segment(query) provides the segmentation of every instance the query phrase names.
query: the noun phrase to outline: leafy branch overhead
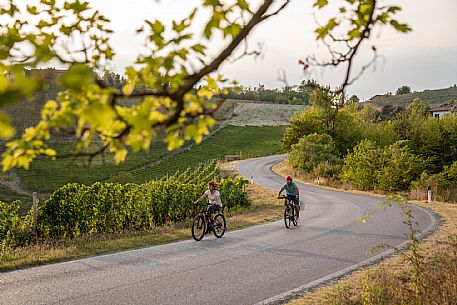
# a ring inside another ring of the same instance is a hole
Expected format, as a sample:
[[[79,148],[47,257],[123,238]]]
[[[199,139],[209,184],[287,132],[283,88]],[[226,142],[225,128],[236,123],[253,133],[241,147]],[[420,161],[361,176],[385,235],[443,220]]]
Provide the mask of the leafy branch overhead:
[[[285,0],[281,1],[265,0],[255,6],[244,0],[221,1],[217,0],[202,0],[186,18],[165,24],[159,20],[145,20],[137,34],[144,38],[145,50],[125,72],[126,82],[122,87],[110,85],[99,80],[95,72],[101,72],[111,65],[116,54],[111,44],[110,20],[91,7],[88,1],[34,0],[25,5],[13,0],[0,5],[0,18],[5,21],[0,26],[0,107],[31,96],[45,85],[43,80],[24,72],[29,69],[58,64],[69,68],[60,79],[61,90],[55,99],[46,102],[41,112],[41,119],[37,124],[26,129],[22,135],[16,136],[10,120],[4,113],[0,112],[0,138],[7,140],[2,162],[4,171],[16,167],[28,168],[33,159],[40,155],[56,158],[57,152],[47,146],[55,131],[65,128],[74,128],[78,141],[75,154],[92,157],[106,150],[114,153],[116,162],[122,162],[131,148],[134,152],[149,149],[151,142],[159,139],[159,134],[164,135],[169,149],[177,149],[187,140],[201,141],[215,123],[212,114],[220,104],[212,97],[226,94],[227,81],[223,76],[214,74],[247,38],[256,26],[283,11],[291,1]],[[352,21],[347,45],[369,38],[371,27],[377,23],[384,24],[389,23],[400,31],[408,31],[408,27],[392,19],[398,7],[377,7],[376,1],[358,0],[345,0],[352,9],[344,13]],[[344,26],[340,19],[331,19],[327,25],[316,30],[318,40],[325,40],[329,37],[338,42],[333,33],[336,28]],[[226,45],[216,56],[210,56],[210,42],[216,36],[224,37]],[[207,18],[201,30],[196,32],[192,26],[197,18]],[[95,151],[89,151],[89,143],[94,140],[101,141],[101,148]],[[351,62],[358,48],[357,44],[344,58]],[[317,0],[314,5],[320,9],[328,5],[328,1]]]
[[[395,14],[402,9],[394,5],[381,5],[387,1],[373,0],[358,1],[356,0],[344,0],[338,10],[340,15],[329,18],[327,22],[318,26],[315,31],[317,40],[322,42],[328,50],[329,58],[322,60],[313,55],[309,56],[300,62],[306,70],[309,66],[330,67],[335,67],[344,64],[346,65],[346,72],[340,88],[338,92],[344,92],[345,88],[353,83],[362,75],[365,70],[375,63],[378,58],[377,49],[373,44],[371,47],[373,54],[371,61],[361,67],[361,68],[354,76],[353,69],[354,59],[356,55],[360,50],[363,42],[371,37],[374,30],[380,26],[390,26],[398,32],[405,33],[412,30],[407,24],[401,23],[394,18]],[[316,0],[314,6],[320,10],[330,5],[328,0]]]

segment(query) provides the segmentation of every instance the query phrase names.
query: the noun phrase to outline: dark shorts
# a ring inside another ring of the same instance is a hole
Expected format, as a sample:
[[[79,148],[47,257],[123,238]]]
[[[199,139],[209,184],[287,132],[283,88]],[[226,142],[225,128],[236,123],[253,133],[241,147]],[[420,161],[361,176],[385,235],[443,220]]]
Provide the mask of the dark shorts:
[[[209,205],[208,208],[208,213],[210,214],[214,214],[219,211],[220,211],[221,207],[219,205],[215,204],[211,205]]]
[[[287,199],[289,200],[293,200],[295,206],[300,206],[299,200],[300,199],[296,197],[298,196],[293,195],[293,196],[291,195],[287,195]]]

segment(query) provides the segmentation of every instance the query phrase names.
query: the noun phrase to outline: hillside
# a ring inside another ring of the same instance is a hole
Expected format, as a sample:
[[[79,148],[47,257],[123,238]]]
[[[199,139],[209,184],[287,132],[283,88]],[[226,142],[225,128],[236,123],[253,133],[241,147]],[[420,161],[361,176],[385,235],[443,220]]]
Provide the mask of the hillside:
[[[229,100],[226,102],[234,103],[230,118],[226,121],[230,124],[238,126],[273,126],[288,125],[291,117],[295,112],[303,109],[308,106],[300,105],[276,104],[269,103],[253,102]]]
[[[454,101],[457,101],[457,86],[442,89],[426,90],[419,92],[414,92],[409,94],[401,95],[377,95],[371,98],[366,104],[370,104],[376,108],[379,109],[386,105],[396,105],[404,107],[410,103],[417,98],[425,102],[431,106],[431,107],[436,106]]]
[[[32,163],[30,169],[26,171],[21,169],[14,170],[11,177],[7,176],[0,177],[0,200],[11,201],[15,199],[20,199],[28,205],[31,203],[31,193],[36,190],[40,195],[45,196],[63,184],[70,182],[91,183],[98,181],[140,182],[161,177],[165,175],[215,158],[222,159],[228,154],[240,154],[244,156],[254,156],[274,154],[281,151],[281,141],[284,129],[294,112],[303,109],[303,105],[292,105],[233,100],[227,100],[216,114],[219,125],[223,127],[220,131],[212,133],[201,145],[193,145],[188,142],[189,147],[181,152],[168,152],[164,142],[155,142],[149,151],[129,155],[126,162],[116,165],[111,154],[107,153],[94,159],[89,167],[82,159],[58,159],[54,161],[44,157],[40,157]],[[20,133],[26,127],[35,124],[40,118],[40,110],[46,99],[52,98],[56,88],[49,88],[38,93],[33,99],[21,101],[2,109],[12,117],[13,123]],[[60,154],[70,152],[74,147],[74,140],[60,133],[53,140],[51,147],[55,148]],[[99,143],[93,142],[92,149],[98,147]]]

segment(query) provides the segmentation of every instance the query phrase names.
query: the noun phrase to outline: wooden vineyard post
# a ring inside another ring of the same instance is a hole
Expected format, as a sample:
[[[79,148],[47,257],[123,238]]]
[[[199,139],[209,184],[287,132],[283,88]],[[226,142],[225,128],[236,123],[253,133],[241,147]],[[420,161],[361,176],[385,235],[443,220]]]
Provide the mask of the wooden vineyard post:
[[[37,192],[33,192],[33,231],[36,237],[37,233]]]

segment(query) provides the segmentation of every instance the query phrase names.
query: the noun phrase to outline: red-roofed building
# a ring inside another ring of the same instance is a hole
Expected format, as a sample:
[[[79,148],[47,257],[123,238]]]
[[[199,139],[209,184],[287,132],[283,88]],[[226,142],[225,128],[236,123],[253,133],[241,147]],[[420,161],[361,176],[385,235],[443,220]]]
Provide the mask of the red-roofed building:
[[[444,104],[442,105],[433,107],[430,111],[432,114],[434,118],[439,118],[448,113],[455,112],[457,112],[457,105],[455,104]]]

